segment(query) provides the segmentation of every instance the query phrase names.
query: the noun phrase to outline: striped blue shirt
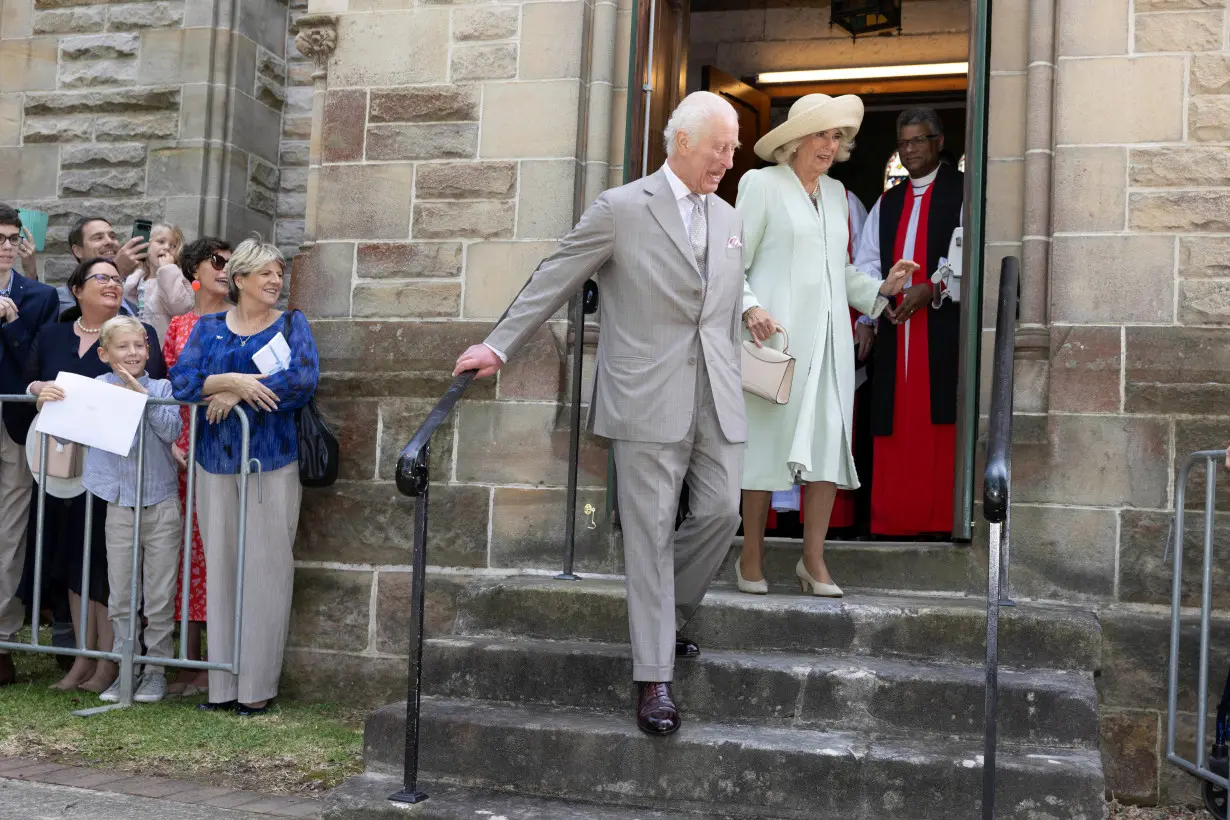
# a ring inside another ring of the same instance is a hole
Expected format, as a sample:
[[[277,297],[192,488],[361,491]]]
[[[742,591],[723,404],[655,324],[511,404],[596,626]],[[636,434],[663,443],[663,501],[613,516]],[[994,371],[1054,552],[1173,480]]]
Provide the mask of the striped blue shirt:
[[[141,506],[151,506],[178,495],[178,467],[172,454],[172,446],[178,438],[182,427],[182,419],[178,405],[150,405],[146,406],[144,423],[146,428],[144,459],[145,470]],[[127,458],[95,448],[88,448],[84,458],[82,481],[85,488],[98,497],[110,503],[132,508],[136,506],[137,480],[137,437],[135,433],[132,448]],[[144,374],[138,379],[151,398],[172,398],[172,383],[167,379],[155,380]],[[104,373],[95,379],[113,385],[122,386],[121,380],[113,373]]]

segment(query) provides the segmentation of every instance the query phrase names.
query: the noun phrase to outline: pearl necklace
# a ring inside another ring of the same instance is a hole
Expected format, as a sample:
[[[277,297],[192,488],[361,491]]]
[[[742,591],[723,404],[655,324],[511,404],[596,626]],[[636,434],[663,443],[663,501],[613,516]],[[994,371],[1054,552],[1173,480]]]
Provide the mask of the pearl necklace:
[[[91,335],[100,333],[100,328],[87,328],[83,323],[80,316],[75,323],[78,329],[84,334]]]

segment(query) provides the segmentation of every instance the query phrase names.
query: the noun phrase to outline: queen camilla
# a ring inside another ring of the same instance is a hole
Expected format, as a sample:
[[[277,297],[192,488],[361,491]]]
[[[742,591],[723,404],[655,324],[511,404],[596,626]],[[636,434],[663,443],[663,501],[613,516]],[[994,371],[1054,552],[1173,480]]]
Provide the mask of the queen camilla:
[[[843,594],[829,574],[822,554],[836,491],[859,487],[851,447],[854,382],[854,350],[847,305],[874,319],[907,282],[917,265],[907,260],[897,261],[883,283],[849,264],[849,216],[845,187],[826,174],[834,162],[847,160],[864,113],[859,97],[815,94],[802,97],[791,108],[787,120],[755,143],[755,154],[776,166],[748,172],[740,180],[736,207],[743,217],[746,278],[742,320],[757,345],[786,330],[797,365],[788,403],[780,405],[744,393],[749,430],[743,477],[744,547],[736,567],[739,589],[747,593],[764,594],[769,590],[762,568],[764,534],[772,492],[804,484],[804,553],[795,571],[805,593],[838,598]]]

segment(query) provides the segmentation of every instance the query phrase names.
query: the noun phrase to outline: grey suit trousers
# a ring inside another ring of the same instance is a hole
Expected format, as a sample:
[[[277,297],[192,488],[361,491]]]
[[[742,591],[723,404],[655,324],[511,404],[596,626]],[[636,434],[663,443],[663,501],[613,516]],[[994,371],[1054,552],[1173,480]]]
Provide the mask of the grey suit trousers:
[[[630,636],[633,654],[633,680],[664,683],[673,680],[676,632],[693,617],[731,545],[739,524],[740,485],[745,444],[728,442],[722,433],[707,374],[702,364],[697,381],[697,397],[691,427],[683,440],[667,444],[614,440],[613,447],[616,466],[620,520],[623,529]],[[682,486],[686,480],[690,493],[690,514],[676,533],[674,527]]]

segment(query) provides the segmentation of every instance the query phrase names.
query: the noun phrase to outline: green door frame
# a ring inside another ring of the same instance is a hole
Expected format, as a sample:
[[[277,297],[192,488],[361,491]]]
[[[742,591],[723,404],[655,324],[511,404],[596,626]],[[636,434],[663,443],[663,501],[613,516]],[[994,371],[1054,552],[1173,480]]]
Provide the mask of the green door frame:
[[[981,344],[985,266],[986,183],[991,43],[990,25],[992,0],[971,0],[969,80],[967,90],[966,148],[963,249],[964,268],[962,301],[960,370],[958,382],[957,437],[954,482],[953,537],[959,540],[971,540],[973,535],[973,512],[976,481],[975,468],[979,413]]]

